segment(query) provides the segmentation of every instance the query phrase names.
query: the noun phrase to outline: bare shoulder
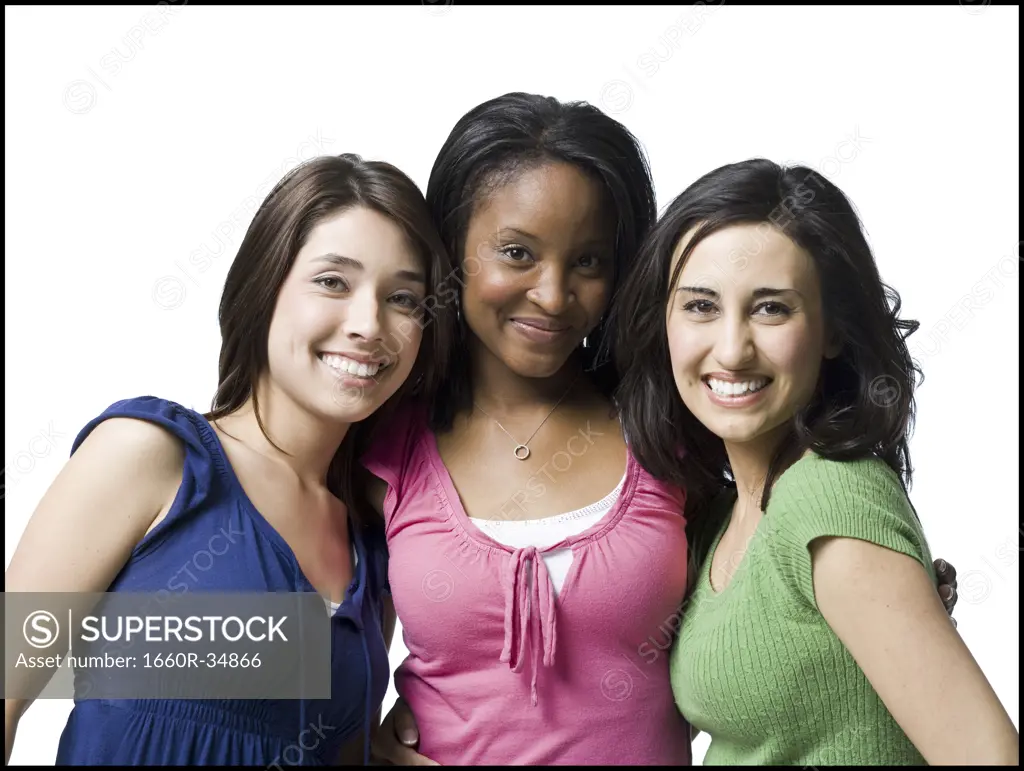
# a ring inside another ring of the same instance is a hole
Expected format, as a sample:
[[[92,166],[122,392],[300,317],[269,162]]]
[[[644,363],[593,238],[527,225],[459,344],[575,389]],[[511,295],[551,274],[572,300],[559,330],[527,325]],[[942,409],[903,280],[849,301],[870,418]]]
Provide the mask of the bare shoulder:
[[[163,510],[176,493],[182,480],[185,457],[185,446],[181,439],[154,422],[130,417],[111,417],[96,425],[73,454],[54,484],[53,492],[80,502],[106,500],[119,505],[133,503],[133,509],[142,512],[152,509],[154,514]]]
[[[133,549],[153,524],[166,512],[182,481],[185,446],[173,434],[153,423],[135,418],[111,417],[97,424],[82,442],[45,493],[30,518],[8,568],[7,583],[21,591],[103,591],[124,566]]]
[[[88,463],[116,463],[123,468],[136,469],[142,473],[142,479],[158,480],[169,473],[179,477],[184,460],[185,450],[181,440],[160,426],[147,420],[125,417],[114,417],[99,423],[84,440],[72,458]]]

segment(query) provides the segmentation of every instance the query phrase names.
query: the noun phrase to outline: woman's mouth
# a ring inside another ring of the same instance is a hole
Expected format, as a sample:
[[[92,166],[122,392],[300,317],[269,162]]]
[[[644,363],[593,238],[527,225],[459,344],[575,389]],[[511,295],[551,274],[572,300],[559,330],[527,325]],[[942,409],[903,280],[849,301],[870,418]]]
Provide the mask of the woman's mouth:
[[[702,380],[712,402],[721,406],[738,407],[747,406],[759,400],[768,386],[772,383],[772,379],[764,376],[752,376],[743,380],[717,378],[713,376],[704,376]]]
[[[572,326],[556,324],[546,320],[526,318],[512,318],[508,322],[519,334],[532,342],[539,343],[551,343],[559,341],[572,332]]]
[[[388,369],[391,365],[390,360],[380,361],[360,361],[342,354],[332,353],[319,353],[319,359],[338,375],[369,380],[374,380],[382,372]]]

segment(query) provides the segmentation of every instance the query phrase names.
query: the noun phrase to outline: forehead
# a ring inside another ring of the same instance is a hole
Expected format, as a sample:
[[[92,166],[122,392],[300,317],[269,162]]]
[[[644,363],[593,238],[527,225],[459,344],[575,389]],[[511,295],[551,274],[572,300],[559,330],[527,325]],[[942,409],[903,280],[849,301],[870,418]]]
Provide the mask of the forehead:
[[[355,207],[333,214],[319,222],[312,230],[299,254],[299,260],[313,260],[325,254],[333,253],[358,260],[368,269],[378,266],[391,268],[398,267],[417,268],[422,260],[403,230],[390,218],[381,213],[365,207]]]
[[[714,280],[720,285],[756,288],[767,286],[803,288],[817,281],[816,268],[812,256],[778,229],[766,223],[746,224],[727,226],[707,236],[696,245],[680,272],[680,281],[690,285],[698,277]],[[674,249],[671,263],[673,272],[683,252],[695,233],[695,228],[684,235]]]
[[[605,205],[604,192],[600,184],[572,165],[563,163],[548,163],[522,170],[500,180],[497,186],[484,190],[484,196],[474,212],[470,229],[486,228],[491,229],[507,228],[522,230],[552,244],[573,243],[598,237],[610,238],[613,220]]]

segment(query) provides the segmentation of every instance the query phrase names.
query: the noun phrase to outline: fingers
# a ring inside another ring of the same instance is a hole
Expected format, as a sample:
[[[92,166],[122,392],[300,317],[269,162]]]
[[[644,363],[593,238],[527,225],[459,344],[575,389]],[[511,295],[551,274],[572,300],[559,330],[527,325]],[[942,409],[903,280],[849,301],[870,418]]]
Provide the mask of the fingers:
[[[408,766],[436,766],[441,765],[434,761],[418,753],[414,750],[400,745],[395,745],[397,748],[389,760],[393,765]]]
[[[945,607],[947,614],[951,615],[955,607],[958,597],[956,590],[950,585],[944,584],[939,587],[939,594]]]
[[[957,583],[955,566],[940,558],[935,560],[933,564],[938,581],[939,587],[938,592],[947,612],[951,615],[959,597],[956,591]]]
[[[379,728],[371,734],[371,755],[374,760],[386,763],[394,763],[394,755],[401,746],[397,741],[394,725],[394,708],[383,719]]]
[[[933,564],[935,569],[939,584],[950,584],[954,589],[957,585],[956,580],[956,570],[954,566],[941,558],[935,560]]]
[[[393,712],[395,723],[394,733],[400,742],[407,747],[417,747],[419,740],[418,729],[411,710],[403,700],[397,701]]]
[[[375,732],[371,745],[372,754],[375,760],[395,765],[416,766],[434,766],[439,764],[415,751],[419,741],[418,729],[411,711],[403,699],[398,699],[395,705],[382,722],[379,730]]]
[[[382,761],[387,764],[403,766],[434,766],[439,764],[400,743],[392,730],[393,725],[386,725],[382,723],[381,730],[382,736],[373,742],[371,748],[373,759],[379,763]]]

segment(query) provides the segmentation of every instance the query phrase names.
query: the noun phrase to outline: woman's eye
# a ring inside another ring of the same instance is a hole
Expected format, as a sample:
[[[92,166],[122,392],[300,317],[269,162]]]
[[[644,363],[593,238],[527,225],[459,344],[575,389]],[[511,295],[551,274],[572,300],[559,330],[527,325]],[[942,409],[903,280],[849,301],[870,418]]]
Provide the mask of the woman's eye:
[[[347,289],[347,285],[341,278],[333,276],[323,276],[316,279],[315,283],[330,291],[335,291]]]
[[[684,310],[695,313],[699,315],[706,315],[714,311],[714,305],[711,301],[705,300],[693,300],[684,305]]]
[[[757,311],[763,311],[763,315],[775,317],[778,316],[785,316],[789,314],[789,308],[782,304],[777,302],[766,302],[757,307]]]
[[[404,309],[415,309],[420,303],[419,299],[413,295],[405,294],[400,294],[392,297],[391,299],[394,304],[398,305]]]
[[[518,246],[506,246],[500,250],[503,255],[516,262],[522,261],[529,256],[525,248]]]

